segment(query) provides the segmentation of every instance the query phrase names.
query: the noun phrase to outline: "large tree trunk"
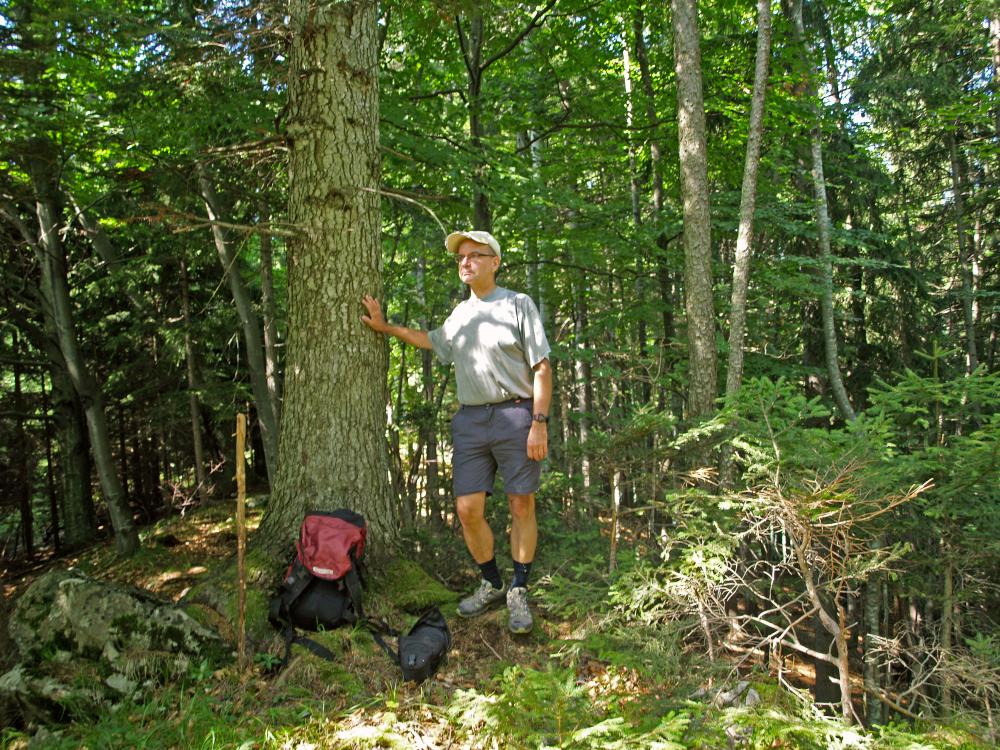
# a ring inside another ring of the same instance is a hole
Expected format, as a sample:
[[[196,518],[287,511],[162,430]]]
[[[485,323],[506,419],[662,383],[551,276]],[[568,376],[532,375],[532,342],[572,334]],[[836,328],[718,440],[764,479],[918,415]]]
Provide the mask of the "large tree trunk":
[[[36,198],[36,212],[39,229],[39,240],[35,245],[42,276],[42,296],[54,323],[59,348],[74,389],[83,403],[94,462],[109,511],[118,553],[129,556],[137,550],[139,541],[124,491],[115,468],[105,414],[103,392],[84,362],[77,341],[67,278],[65,255],[60,236],[62,226],[58,204],[51,149],[46,142],[37,141],[28,148],[27,161]]]
[[[672,0],[675,67],[677,79],[679,149],[683,209],[685,260],[684,276],[689,368],[688,416],[694,418],[710,414],[713,410],[717,389],[715,326],[712,284],[710,223],[706,138],[696,0]]]
[[[399,509],[391,496],[386,431],[386,391],[387,345],[384,338],[369,331],[360,321],[363,294],[382,295],[378,189],[379,179],[376,3],[371,0],[316,5],[306,0],[292,0],[288,9],[292,39],[289,60],[289,216],[297,234],[288,246],[289,298],[286,374],[277,481],[256,541],[273,555],[282,554],[294,537],[305,509],[347,506],[365,515],[375,541],[392,541],[399,531]]]
[[[246,361],[261,433],[269,485],[274,488],[278,450],[278,421],[267,380],[264,346],[261,336],[261,326],[254,308],[252,297],[241,274],[241,266],[222,227],[218,222],[222,220],[220,205],[212,182],[203,164],[196,162],[199,186],[209,219],[212,223],[212,233],[217,253],[241,322],[246,350]]]
[[[833,262],[829,214],[823,163],[821,113],[818,104],[814,104],[813,121],[810,133],[811,173],[814,198],[814,206],[821,261],[821,298],[820,303],[826,368],[835,402],[845,420],[854,420],[855,414],[846,391],[840,370],[833,299]],[[815,102],[817,95],[809,73],[811,69],[802,17],[802,0],[789,0],[785,10],[792,22],[794,40],[800,51],[803,72],[808,78],[805,95]]]

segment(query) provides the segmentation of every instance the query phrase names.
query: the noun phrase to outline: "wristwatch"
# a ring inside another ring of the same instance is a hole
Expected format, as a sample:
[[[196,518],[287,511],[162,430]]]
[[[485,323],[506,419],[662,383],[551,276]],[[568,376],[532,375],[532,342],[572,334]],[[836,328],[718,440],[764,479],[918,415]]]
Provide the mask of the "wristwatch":
[[[537,413],[532,416],[533,421],[545,423],[549,423],[549,416],[539,413]]]

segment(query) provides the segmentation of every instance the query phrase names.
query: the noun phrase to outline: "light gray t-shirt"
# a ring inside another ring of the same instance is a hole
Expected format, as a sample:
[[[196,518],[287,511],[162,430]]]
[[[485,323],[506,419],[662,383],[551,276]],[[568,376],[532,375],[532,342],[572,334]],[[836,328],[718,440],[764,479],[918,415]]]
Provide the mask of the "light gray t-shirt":
[[[428,332],[433,350],[442,363],[455,363],[458,401],[464,405],[478,405],[501,402],[514,398],[531,398],[533,394],[533,367],[549,356],[550,349],[537,308],[528,295],[498,287],[481,300],[473,294],[454,309],[442,326]]]

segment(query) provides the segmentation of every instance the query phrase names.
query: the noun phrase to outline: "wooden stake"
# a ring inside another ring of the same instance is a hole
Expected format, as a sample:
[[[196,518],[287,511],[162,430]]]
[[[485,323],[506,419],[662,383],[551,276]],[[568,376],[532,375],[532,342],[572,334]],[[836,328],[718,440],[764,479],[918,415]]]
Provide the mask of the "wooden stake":
[[[246,567],[245,560],[246,538],[245,488],[245,472],[244,459],[246,436],[246,416],[240,412],[237,416],[236,431],[236,459],[235,468],[237,488],[237,508],[236,519],[238,547],[237,551],[238,571],[238,655],[241,668],[247,668],[246,644],[245,611],[246,603]]]

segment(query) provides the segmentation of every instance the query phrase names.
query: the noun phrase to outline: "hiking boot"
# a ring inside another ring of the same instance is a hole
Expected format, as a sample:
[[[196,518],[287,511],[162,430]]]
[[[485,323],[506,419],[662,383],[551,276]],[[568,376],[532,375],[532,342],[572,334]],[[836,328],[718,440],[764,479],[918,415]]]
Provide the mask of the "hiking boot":
[[[515,634],[525,634],[531,632],[533,625],[533,618],[528,606],[527,591],[526,587],[514,587],[509,590],[506,597],[509,614],[509,630]]]
[[[506,584],[497,590],[489,581],[483,579],[475,592],[461,601],[458,606],[457,613],[463,617],[473,617],[481,614],[504,599],[507,593]]]

